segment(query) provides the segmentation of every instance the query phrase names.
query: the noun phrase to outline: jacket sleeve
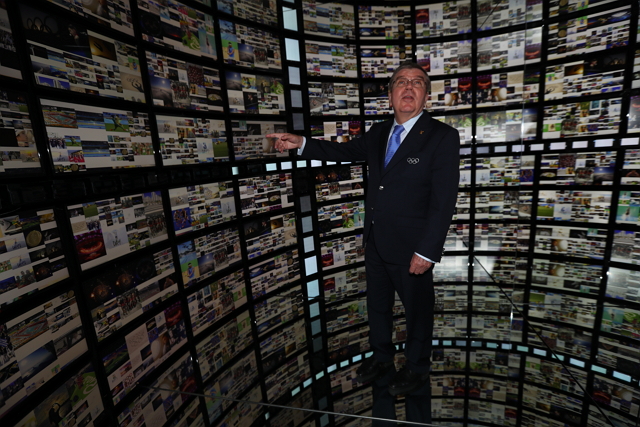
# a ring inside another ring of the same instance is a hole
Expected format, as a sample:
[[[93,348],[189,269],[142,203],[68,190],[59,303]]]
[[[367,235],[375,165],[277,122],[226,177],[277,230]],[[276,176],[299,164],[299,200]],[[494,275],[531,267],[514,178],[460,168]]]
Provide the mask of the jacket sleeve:
[[[320,140],[311,138],[306,140],[306,144],[302,153],[300,154],[300,158],[310,160],[317,160],[346,162],[367,161],[370,154],[368,150],[373,148],[372,144],[379,134],[379,125],[377,124],[359,138],[355,138],[347,143],[340,143],[332,141]]]
[[[435,149],[436,153],[429,168],[432,174],[429,208],[427,215],[425,234],[419,243],[415,252],[437,262],[441,260],[444,244],[454,212],[459,184],[459,161],[460,141],[459,132],[452,128],[443,135]]]

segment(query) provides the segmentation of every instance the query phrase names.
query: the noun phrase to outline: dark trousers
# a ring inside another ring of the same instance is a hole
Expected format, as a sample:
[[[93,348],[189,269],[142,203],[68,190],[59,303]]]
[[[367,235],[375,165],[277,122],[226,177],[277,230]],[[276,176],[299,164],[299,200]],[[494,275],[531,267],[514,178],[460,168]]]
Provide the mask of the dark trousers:
[[[408,368],[415,372],[424,373],[429,372],[432,342],[435,294],[434,294],[432,269],[422,275],[409,275],[409,259],[406,265],[385,264],[380,257],[375,245],[384,243],[375,241],[375,226],[373,226],[368,237],[365,253],[365,262],[367,281],[367,307],[370,330],[370,342],[374,357],[383,363],[393,360],[396,348],[392,342],[393,309],[396,291],[404,304],[407,331],[405,353]]]
[[[377,251],[375,238],[375,226],[373,226],[368,237],[365,253],[365,262],[367,278],[367,307],[370,329],[369,338],[374,357],[382,362],[393,361],[395,352],[395,346],[392,341],[394,299],[397,292],[405,308],[407,333],[405,351],[407,367],[415,372],[424,373],[429,372],[433,327],[433,312],[435,299],[432,270],[422,275],[409,275],[409,259],[406,265],[396,265],[383,262]],[[395,398],[388,393],[388,384],[396,372],[392,370],[388,375],[372,383],[373,391],[373,408],[372,415],[376,417],[395,420]],[[405,397],[407,417],[408,421],[431,423],[431,393],[430,386],[428,382],[423,388]],[[395,427],[395,422],[373,421],[373,427]]]

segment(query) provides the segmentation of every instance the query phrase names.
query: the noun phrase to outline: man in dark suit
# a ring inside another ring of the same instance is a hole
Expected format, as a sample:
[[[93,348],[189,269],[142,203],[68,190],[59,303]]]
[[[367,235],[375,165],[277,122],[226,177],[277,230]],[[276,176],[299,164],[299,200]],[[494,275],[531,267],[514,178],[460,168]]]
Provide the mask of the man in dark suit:
[[[375,124],[361,138],[342,144],[303,138],[289,133],[266,135],[277,139],[276,150],[297,149],[300,156],[307,159],[338,161],[368,161],[369,171],[364,237],[366,242],[365,261],[367,280],[367,306],[370,329],[370,340],[373,356],[365,360],[357,371],[359,382],[373,381],[374,401],[373,416],[395,419],[394,395],[407,395],[407,416],[409,421],[430,422],[430,397],[428,380],[433,324],[434,295],[432,266],[441,259],[444,243],[455,205],[459,180],[459,156],[460,138],[457,130],[434,119],[424,110],[431,84],[426,73],[417,63],[405,62],[392,75],[389,87],[390,104],[394,111],[394,119]],[[392,337],[395,291],[405,306],[407,333],[405,350],[406,366],[398,372],[392,370],[395,351]]]

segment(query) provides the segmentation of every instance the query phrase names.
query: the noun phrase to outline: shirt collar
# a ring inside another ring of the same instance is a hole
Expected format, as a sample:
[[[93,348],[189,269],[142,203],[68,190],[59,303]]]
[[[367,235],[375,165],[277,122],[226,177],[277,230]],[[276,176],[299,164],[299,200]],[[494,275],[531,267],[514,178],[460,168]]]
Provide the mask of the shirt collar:
[[[424,111],[421,111],[418,115],[410,119],[401,125],[404,127],[404,133],[405,131],[407,135],[421,116],[423,115]],[[394,125],[392,129],[398,124],[394,118]]]

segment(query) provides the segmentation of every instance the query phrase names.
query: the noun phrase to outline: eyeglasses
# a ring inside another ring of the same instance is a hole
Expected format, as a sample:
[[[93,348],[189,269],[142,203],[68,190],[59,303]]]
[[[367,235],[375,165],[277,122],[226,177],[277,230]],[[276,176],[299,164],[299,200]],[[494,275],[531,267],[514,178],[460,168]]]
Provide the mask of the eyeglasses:
[[[414,87],[414,88],[421,89],[425,87],[426,87],[426,81],[422,79],[417,79],[411,80],[403,78],[399,78],[401,79],[397,79],[394,83],[395,87],[399,88],[403,88],[408,86],[410,85]]]

